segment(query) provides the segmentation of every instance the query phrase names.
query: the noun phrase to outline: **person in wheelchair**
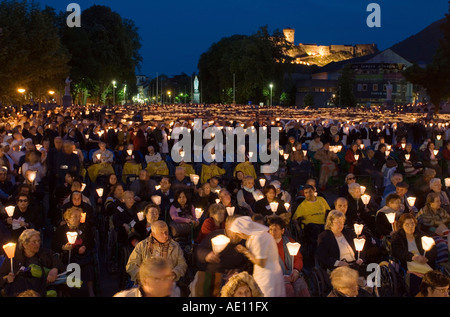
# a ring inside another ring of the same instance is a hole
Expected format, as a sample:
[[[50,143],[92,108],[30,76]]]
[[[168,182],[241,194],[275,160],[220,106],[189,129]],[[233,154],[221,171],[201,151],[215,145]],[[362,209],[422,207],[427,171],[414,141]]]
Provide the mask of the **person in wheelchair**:
[[[370,294],[368,293],[359,286],[359,276],[358,271],[351,268],[347,266],[342,266],[337,268],[332,272],[330,276],[331,282],[333,288],[328,296],[329,297],[370,297]]]
[[[426,273],[423,278],[419,288],[420,290],[416,297],[449,297],[450,277],[444,274],[438,270],[434,270]]]
[[[116,210],[112,216],[112,222],[117,233],[117,242],[122,245],[127,244],[128,238],[132,228],[133,228],[137,221],[137,217],[138,209],[135,202],[134,197],[134,193],[131,191],[125,191],[123,195],[123,202],[121,202],[116,206]]]
[[[408,293],[412,296],[414,296],[419,292],[419,288],[423,275],[435,268],[437,253],[437,249],[435,245],[430,250],[425,253],[422,245],[421,238],[426,235],[417,228],[417,221],[415,217],[408,213],[401,215],[397,224],[397,229],[392,236],[391,241],[391,255],[395,261],[399,262],[400,266],[409,273],[407,277],[408,281],[409,289]]]
[[[136,282],[139,269],[145,260],[151,257],[161,257],[166,259],[171,263],[171,267],[173,279],[176,282],[186,274],[187,266],[183,251],[178,243],[169,236],[169,232],[167,224],[163,221],[159,220],[151,224],[151,233],[149,237],[139,242],[134,249],[131,254],[126,265],[126,270],[132,281]]]
[[[316,254],[317,261],[320,267],[332,271],[338,267],[349,266],[357,270],[361,275],[365,275],[365,268],[364,261],[365,253],[363,249],[362,251],[359,258],[355,247],[354,238],[356,238],[356,234],[352,229],[344,227],[346,218],[344,214],[341,211],[331,210],[327,218],[324,231],[319,235]]]

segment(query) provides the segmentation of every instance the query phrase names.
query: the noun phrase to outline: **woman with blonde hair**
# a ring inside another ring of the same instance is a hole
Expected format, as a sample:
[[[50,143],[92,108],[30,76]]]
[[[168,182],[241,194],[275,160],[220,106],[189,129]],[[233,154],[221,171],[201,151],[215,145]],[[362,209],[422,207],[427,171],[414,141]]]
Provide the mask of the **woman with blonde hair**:
[[[263,293],[254,279],[248,272],[244,271],[239,273],[234,274],[222,288],[220,293],[220,297],[264,297]]]

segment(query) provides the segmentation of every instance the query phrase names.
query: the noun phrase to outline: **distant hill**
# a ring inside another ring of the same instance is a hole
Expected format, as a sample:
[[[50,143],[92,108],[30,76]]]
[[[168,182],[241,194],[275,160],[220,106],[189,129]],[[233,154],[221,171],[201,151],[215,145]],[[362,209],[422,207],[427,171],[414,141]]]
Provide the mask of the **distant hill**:
[[[439,42],[443,37],[440,25],[445,22],[446,18],[440,20],[433,23],[418,33],[394,45],[390,49],[392,50],[412,63],[423,64],[430,64],[439,46]]]

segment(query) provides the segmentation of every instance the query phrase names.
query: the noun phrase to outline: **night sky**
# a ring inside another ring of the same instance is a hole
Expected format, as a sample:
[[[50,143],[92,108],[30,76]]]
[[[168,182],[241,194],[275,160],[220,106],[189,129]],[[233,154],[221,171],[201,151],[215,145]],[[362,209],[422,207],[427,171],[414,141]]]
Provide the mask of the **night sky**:
[[[290,27],[295,29],[295,43],[315,43],[323,45],[336,44],[359,44],[376,43],[379,49],[383,50],[417,33],[430,24],[444,17],[449,10],[448,0],[271,0],[171,0],[108,0],[35,0],[43,5],[48,5],[59,11],[65,11],[68,3],[77,2],[83,10],[95,4],[108,6],[125,18],[133,19],[138,28],[142,39],[141,54],[144,60],[140,73],[154,78],[157,73],[171,76],[182,73],[191,74],[197,71],[197,65],[200,55],[221,38],[237,34],[249,35],[255,33],[260,26],[268,25],[269,31]],[[365,23],[370,12],[366,12],[367,5],[374,2],[381,6],[381,28],[369,28]]]

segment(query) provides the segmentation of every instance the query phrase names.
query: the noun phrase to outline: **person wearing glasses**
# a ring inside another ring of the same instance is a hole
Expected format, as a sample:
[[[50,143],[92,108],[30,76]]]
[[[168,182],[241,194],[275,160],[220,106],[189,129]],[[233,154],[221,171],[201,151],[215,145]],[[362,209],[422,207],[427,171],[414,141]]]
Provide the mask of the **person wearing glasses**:
[[[162,257],[151,257],[144,260],[138,269],[138,280],[137,287],[134,287],[128,290],[125,290],[115,294],[114,297],[177,297],[174,293],[174,275],[173,277],[170,261]]]
[[[348,197],[349,193],[348,191],[349,187],[349,185],[356,182],[356,177],[354,174],[350,173],[346,175],[344,183],[339,189],[339,197]]]
[[[444,274],[438,270],[434,270],[426,273],[423,278],[419,288],[420,290],[416,297],[449,297],[450,277]]]

